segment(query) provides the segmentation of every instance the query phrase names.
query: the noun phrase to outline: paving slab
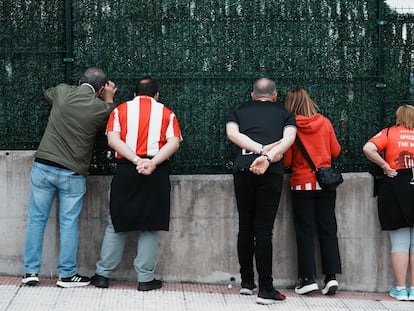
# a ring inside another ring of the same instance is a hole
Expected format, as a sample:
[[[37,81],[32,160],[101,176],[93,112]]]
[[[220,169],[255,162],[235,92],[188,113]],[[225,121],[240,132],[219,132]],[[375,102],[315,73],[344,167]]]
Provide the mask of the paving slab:
[[[72,288],[60,288],[56,286],[56,279],[42,279],[38,286],[21,285],[21,279],[16,277],[0,276],[0,311],[75,311],[109,311],[114,310],[125,311],[136,310],[145,311],[158,310],[179,311],[214,311],[227,310],[242,311],[254,310],[307,311],[311,310],[324,311],[341,310],[364,311],[414,311],[414,301],[404,302],[397,301],[385,293],[372,293],[343,291],[339,290],[334,296],[325,296],[318,292],[302,296],[295,294],[292,289],[278,289],[288,297],[285,301],[266,306],[256,304],[254,296],[239,295],[239,287],[235,286],[229,289],[226,285],[208,284],[176,283],[164,282],[162,289],[146,292],[137,291],[137,283],[111,280],[110,288],[104,289],[91,286]]]

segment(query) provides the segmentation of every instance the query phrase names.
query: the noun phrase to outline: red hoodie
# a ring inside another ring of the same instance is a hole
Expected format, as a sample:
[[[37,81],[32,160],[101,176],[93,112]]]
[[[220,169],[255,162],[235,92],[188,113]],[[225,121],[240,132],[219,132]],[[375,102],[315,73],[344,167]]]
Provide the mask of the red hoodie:
[[[311,117],[307,117],[300,115],[296,115],[297,130],[297,134],[314,163],[316,167],[326,167],[331,166],[331,157],[335,158],[340,155],[341,147],[336,137],[332,124],[327,118],[320,114],[316,114]],[[291,190],[321,190],[315,175],[312,171],[308,163],[295,142],[284,155],[284,165],[292,168],[292,174],[290,180]]]

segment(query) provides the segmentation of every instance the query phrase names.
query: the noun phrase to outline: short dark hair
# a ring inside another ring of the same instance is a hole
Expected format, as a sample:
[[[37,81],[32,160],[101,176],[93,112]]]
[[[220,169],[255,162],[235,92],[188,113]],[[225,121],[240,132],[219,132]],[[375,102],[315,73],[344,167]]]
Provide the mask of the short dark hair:
[[[105,74],[101,69],[97,68],[88,68],[83,74],[79,80],[79,84],[87,83],[93,86],[94,90],[97,91],[102,88],[106,84],[108,80]]]
[[[145,95],[153,97],[158,93],[158,85],[156,81],[150,76],[146,76],[141,79],[137,82],[135,93],[137,96],[141,95]]]

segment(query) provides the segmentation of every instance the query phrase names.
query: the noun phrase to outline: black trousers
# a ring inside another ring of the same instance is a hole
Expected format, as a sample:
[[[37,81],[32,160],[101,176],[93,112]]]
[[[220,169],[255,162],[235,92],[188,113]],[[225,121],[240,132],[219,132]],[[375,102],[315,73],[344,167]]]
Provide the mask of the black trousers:
[[[335,207],[336,191],[292,191],[292,202],[297,244],[298,270],[299,277],[316,277],[315,250],[315,236],[317,233],[319,239],[322,269],[323,274],[329,275],[341,273],[341,263],[338,244],[337,233],[337,225],[335,213]]]
[[[272,281],[272,255],[273,251],[272,244],[272,233],[275,219],[277,212],[281,194],[283,175],[269,172],[262,175],[254,175],[247,170],[238,172],[234,174],[234,183],[239,219],[239,229],[237,245],[241,276],[242,282],[254,282],[253,259],[255,256],[256,264],[256,268],[259,275],[259,288],[273,288]]]

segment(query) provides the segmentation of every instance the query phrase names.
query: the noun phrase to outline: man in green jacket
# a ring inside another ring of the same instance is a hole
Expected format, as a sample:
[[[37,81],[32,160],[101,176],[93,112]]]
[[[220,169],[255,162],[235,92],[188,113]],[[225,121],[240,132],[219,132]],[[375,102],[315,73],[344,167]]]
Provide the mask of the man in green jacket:
[[[94,143],[98,130],[104,127],[108,117],[114,106],[113,99],[117,90],[114,83],[108,79],[102,70],[95,68],[89,68],[83,74],[77,86],[60,84],[45,91],[46,100],[52,105],[47,126],[37,151],[30,178],[30,187],[27,232],[24,250],[24,274],[22,284],[33,285],[38,284],[41,265],[41,259],[44,233],[55,194],[59,197],[60,252],[57,266],[58,272],[57,286],[64,287],[87,286],[90,282],[89,278],[77,274],[78,220],[83,204],[83,198],[86,191],[86,176],[92,159]]]

